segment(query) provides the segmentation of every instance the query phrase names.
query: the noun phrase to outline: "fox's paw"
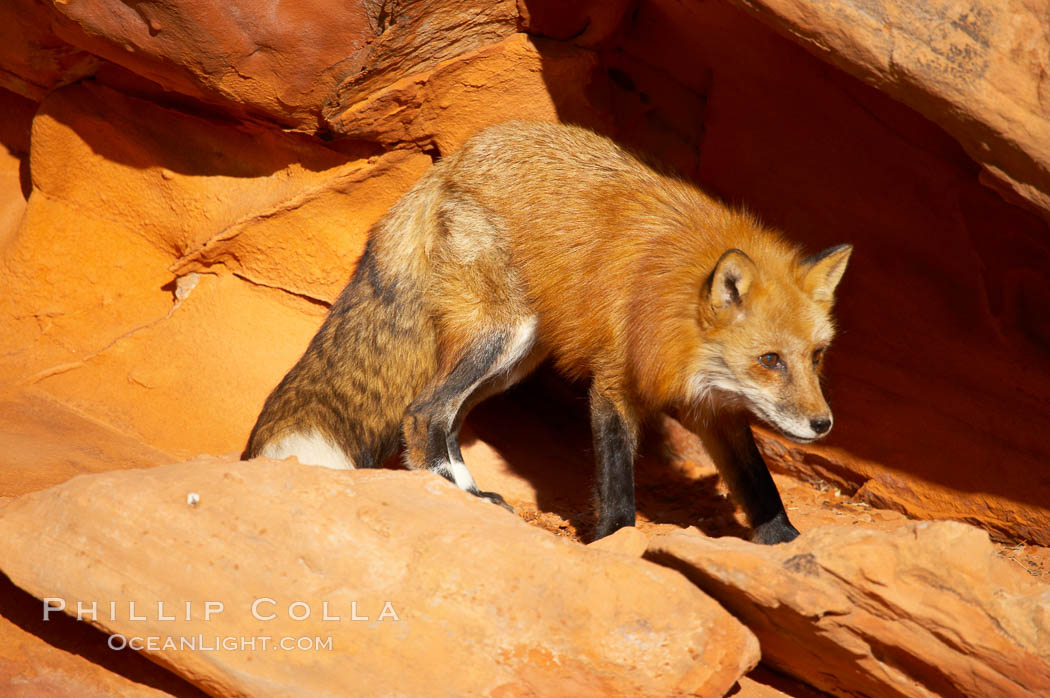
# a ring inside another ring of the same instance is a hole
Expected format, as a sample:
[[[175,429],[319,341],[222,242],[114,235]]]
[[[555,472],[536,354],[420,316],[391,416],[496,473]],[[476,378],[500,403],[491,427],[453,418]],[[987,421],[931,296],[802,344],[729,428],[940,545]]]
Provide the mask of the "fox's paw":
[[[475,494],[482,499],[502,507],[512,513],[516,513],[514,509],[508,504],[500,494],[493,492],[487,492],[479,491]]]
[[[755,527],[751,537],[752,542],[769,545],[788,542],[792,541],[800,535],[799,531],[790,523],[785,512],[781,511],[772,519]]]

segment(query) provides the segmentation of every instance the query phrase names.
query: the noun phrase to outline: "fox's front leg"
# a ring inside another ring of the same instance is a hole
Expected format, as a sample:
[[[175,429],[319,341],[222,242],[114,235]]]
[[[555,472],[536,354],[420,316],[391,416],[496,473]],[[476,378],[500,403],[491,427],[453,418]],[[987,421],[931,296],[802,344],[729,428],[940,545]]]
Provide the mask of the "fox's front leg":
[[[590,403],[592,434],[597,471],[598,520],[595,538],[602,538],[621,528],[635,525],[635,499],[634,462],[638,428],[636,422],[617,393],[603,388],[596,380],[590,391]]]
[[[752,528],[751,540],[758,543],[771,544],[791,541],[800,534],[789,520],[777,488],[755,443],[746,412],[725,412],[713,416],[707,421],[698,420],[690,426],[700,437],[707,452],[717,467],[731,494],[742,507]]]

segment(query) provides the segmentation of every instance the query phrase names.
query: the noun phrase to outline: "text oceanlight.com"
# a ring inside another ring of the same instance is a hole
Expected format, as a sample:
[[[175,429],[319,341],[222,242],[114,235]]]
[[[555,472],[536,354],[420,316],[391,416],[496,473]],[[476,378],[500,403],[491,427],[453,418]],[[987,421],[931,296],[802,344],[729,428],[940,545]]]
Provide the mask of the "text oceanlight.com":
[[[117,633],[109,636],[107,643],[110,649],[117,650],[131,649],[138,651],[245,651],[249,652],[274,650],[285,651],[331,651],[333,647],[332,637],[284,636],[280,637],[266,636],[208,636],[199,634],[194,636],[127,636]]]

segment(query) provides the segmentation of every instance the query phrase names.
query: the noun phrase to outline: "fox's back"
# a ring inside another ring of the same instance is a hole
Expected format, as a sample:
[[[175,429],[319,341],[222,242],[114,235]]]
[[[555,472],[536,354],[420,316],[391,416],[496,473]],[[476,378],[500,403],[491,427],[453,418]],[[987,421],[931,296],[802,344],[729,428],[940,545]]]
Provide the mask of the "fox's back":
[[[652,302],[679,307],[679,314],[695,306],[701,274],[710,269],[726,246],[748,246],[740,237],[764,235],[745,215],[731,211],[695,187],[663,173],[606,138],[584,129],[544,123],[511,122],[487,129],[443,163],[442,179],[452,193],[483,206],[506,247],[506,262],[520,275],[540,322],[540,341],[550,347],[562,368],[574,374],[590,373],[592,360],[625,361],[628,328],[656,330],[638,318]]]

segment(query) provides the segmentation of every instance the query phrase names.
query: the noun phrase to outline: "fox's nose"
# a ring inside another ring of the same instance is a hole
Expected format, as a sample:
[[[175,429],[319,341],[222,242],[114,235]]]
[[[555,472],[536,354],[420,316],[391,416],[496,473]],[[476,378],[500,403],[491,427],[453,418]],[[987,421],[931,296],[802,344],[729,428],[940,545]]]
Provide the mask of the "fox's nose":
[[[818,435],[822,435],[828,432],[833,424],[830,418],[819,418],[810,420],[810,425],[813,431]]]

